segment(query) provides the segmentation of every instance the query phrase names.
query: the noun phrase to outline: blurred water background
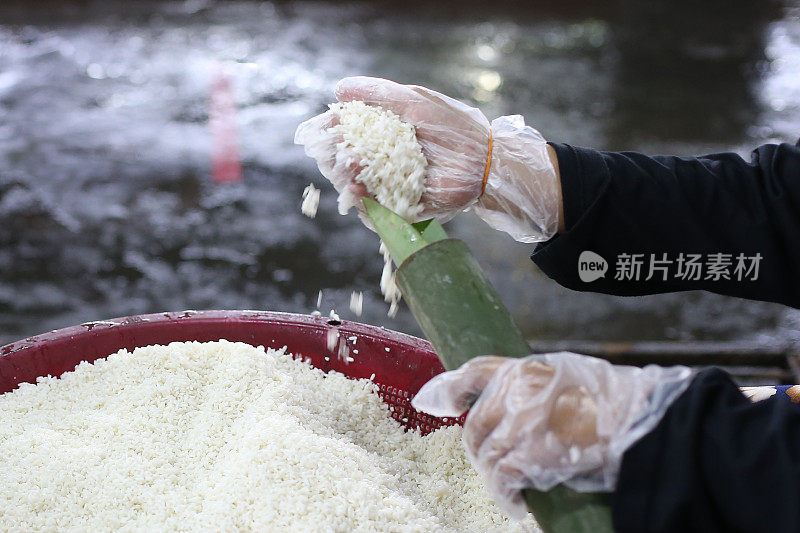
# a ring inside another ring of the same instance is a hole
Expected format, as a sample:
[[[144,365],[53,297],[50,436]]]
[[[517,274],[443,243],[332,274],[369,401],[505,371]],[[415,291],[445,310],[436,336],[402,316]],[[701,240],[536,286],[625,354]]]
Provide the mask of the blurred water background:
[[[748,2],[670,0],[434,2],[258,2],[195,0],[164,2],[133,0],[61,1],[4,0],[0,5],[0,344],[59,327],[128,314],[187,309],[263,309],[310,313],[322,288],[324,314],[333,306],[344,319],[357,319],[347,308],[351,290],[366,292],[362,321],[416,334],[420,332],[406,308],[390,320],[377,288],[381,265],[377,238],[352,216],[337,215],[334,193],[291,140],[297,123],[325,109],[338,78],[362,73],[426,85],[480,106],[489,117],[519,112],[550,140],[598,148],[690,155],[729,150],[744,154],[764,142],[795,142],[800,134],[800,4],[797,0]],[[449,224],[449,231],[468,242],[526,334],[537,339],[644,340],[741,340],[780,342],[800,337],[800,312],[779,306],[695,293],[623,298],[567,291],[548,279],[529,261],[530,246],[517,244],[468,213]],[[208,95],[222,75],[232,88],[243,180],[221,185],[212,182]],[[324,189],[319,215],[312,221],[299,214],[300,192],[309,181]]]

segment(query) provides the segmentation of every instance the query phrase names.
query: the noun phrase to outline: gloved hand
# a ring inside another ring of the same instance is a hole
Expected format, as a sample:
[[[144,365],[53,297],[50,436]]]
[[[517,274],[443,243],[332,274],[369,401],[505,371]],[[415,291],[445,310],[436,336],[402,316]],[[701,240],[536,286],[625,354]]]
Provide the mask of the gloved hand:
[[[635,442],[655,427],[669,406],[688,386],[692,371],[686,367],[661,367],[650,365],[644,368],[612,365],[605,360],[564,352],[517,359],[490,356],[471,360],[458,369],[438,375],[425,384],[412,401],[412,406],[418,410],[440,417],[457,417],[472,405],[464,426],[463,439],[469,457],[485,481],[496,502],[517,519],[528,513],[521,490],[528,488],[546,491],[561,483],[576,490],[586,492],[614,491],[623,453]]]
[[[481,111],[425,87],[399,84],[385,79],[365,77],[350,77],[339,81],[335,93],[339,101],[361,101],[393,111],[404,121],[415,126],[416,134],[428,163],[424,193],[422,197],[423,210],[418,219],[437,218],[445,222],[461,211],[471,207],[493,228],[507,232],[520,242],[534,242],[547,240],[557,232],[561,190],[556,171],[548,155],[545,141],[537,131],[524,125],[522,116],[500,117],[490,124]],[[330,130],[337,122],[335,113],[329,111],[300,124],[295,136],[295,143],[304,145],[306,154],[315,158],[323,175],[331,181],[339,193],[339,210],[344,214],[353,206],[361,206],[360,198],[367,194],[365,188],[353,180],[360,169],[347,158],[337,156],[337,145],[342,139]],[[484,178],[489,160],[491,165],[484,185]]]

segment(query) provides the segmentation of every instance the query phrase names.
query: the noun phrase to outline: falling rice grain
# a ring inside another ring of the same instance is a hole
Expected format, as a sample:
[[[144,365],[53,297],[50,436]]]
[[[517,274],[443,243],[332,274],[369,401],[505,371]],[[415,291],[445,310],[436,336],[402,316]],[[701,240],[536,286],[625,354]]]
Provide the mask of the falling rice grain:
[[[363,305],[363,293],[361,292],[354,291],[351,293],[350,304],[350,310],[358,316],[360,317],[362,315]]]
[[[304,190],[302,195],[303,201],[301,207],[302,213],[310,218],[315,218],[318,208],[320,197],[320,190],[315,188],[313,184],[309,184]]]

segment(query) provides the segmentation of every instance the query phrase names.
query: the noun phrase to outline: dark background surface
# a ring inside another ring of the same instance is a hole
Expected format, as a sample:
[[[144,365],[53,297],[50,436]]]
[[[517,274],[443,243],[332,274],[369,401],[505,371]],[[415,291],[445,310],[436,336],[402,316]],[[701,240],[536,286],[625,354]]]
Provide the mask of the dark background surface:
[[[488,116],[521,113],[550,140],[600,148],[691,155],[731,149],[743,154],[762,142],[795,141],[800,134],[800,8],[798,2],[580,1],[546,2],[150,2],[117,0],[26,2],[4,0],[0,5],[0,343],[68,325],[122,315],[180,309],[262,309],[310,313],[322,288],[324,313],[334,306],[344,318],[355,318],[346,307],[352,290],[365,290],[365,321],[412,333],[419,331],[405,307],[395,319],[387,319],[377,288],[381,265],[377,238],[354,217],[337,215],[334,192],[292,142],[296,124],[324,109],[336,81],[345,75],[367,74],[427,85],[480,106]],[[745,340],[780,343],[799,337],[800,312],[777,306],[696,293],[624,298],[569,292],[544,277],[527,258],[532,247],[512,242],[468,213],[447,226],[470,245],[526,334],[538,339],[655,340]],[[210,178],[212,143],[208,122],[210,86],[223,74],[233,85],[244,180],[239,184],[215,185]],[[312,221],[299,214],[300,192],[309,181],[324,189],[319,216]]]

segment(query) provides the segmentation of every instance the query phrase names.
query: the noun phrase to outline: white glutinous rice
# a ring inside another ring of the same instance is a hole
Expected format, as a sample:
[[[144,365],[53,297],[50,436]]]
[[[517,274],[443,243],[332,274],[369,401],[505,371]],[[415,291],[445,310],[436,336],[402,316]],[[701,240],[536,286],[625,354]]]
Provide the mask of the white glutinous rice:
[[[354,155],[361,170],[354,180],[364,184],[368,192],[373,195],[379,203],[406,219],[414,221],[421,211],[420,199],[423,193],[427,162],[417,138],[413,125],[402,121],[399,116],[389,110],[376,106],[371,106],[359,101],[331,103],[330,108],[338,117],[338,124],[331,129],[341,135],[343,140],[337,147],[345,153]]]
[[[364,184],[368,192],[374,196],[379,203],[406,219],[415,221],[422,209],[420,199],[425,189],[424,185],[427,163],[413,125],[402,121],[399,116],[389,110],[357,101],[330,104],[330,108],[338,117],[338,124],[331,129],[343,137],[338,149],[354,156],[361,170],[354,180]],[[391,262],[388,252],[383,246],[381,252],[384,256],[384,271],[381,281],[381,289],[386,301],[390,304],[388,315],[393,318],[397,313],[400,294],[395,285]]]
[[[401,293],[396,283],[395,273],[392,267],[392,259],[389,250],[382,241],[378,252],[383,256],[384,264],[380,280],[380,288],[381,292],[384,296],[384,300],[390,304],[388,315],[390,317],[396,316],[398,309],[398,303],[401,297]]]
[[[315,218],[318,209],[320,197],[320,190],[315,188],[314,184],[310,184],[304,189],[302,197],[303,199],[301,207],[301,212],[310,218]]]
[[[381,241],[379,252],[382,255],[384,263],[380,280],[380,289],[385,301],[390,304],[387,315],[391,318],[395,317],[399,308],[399,301],[401,298],[401,293],[396,283],[396,278],[392,263],[392,259],[390,253],[383,242]]]
[[[327,329],[326,334],[326,344],[328,351],[333,352],[336,348],[339,342],[340,333],[337,327],[332,326]]]
[[[363,292],[352,291],[350,299],[350,309],[355,315],[361,317],[363,310]]]
[[[181,342],[124,350],[91,364],[86,362],[59,378],[45,377],[0,396],[0,488],[0,531],[525,531],[535,527],[530,519],[520,523],[507,520],[493,503],[462,449],[460,427],[443,428],[423,437],[416,431],[405,431],[378,395],[378,386],[367,379],[352,380],[336,372],[325,373],[281,351],[225,341],[203,343]]]

